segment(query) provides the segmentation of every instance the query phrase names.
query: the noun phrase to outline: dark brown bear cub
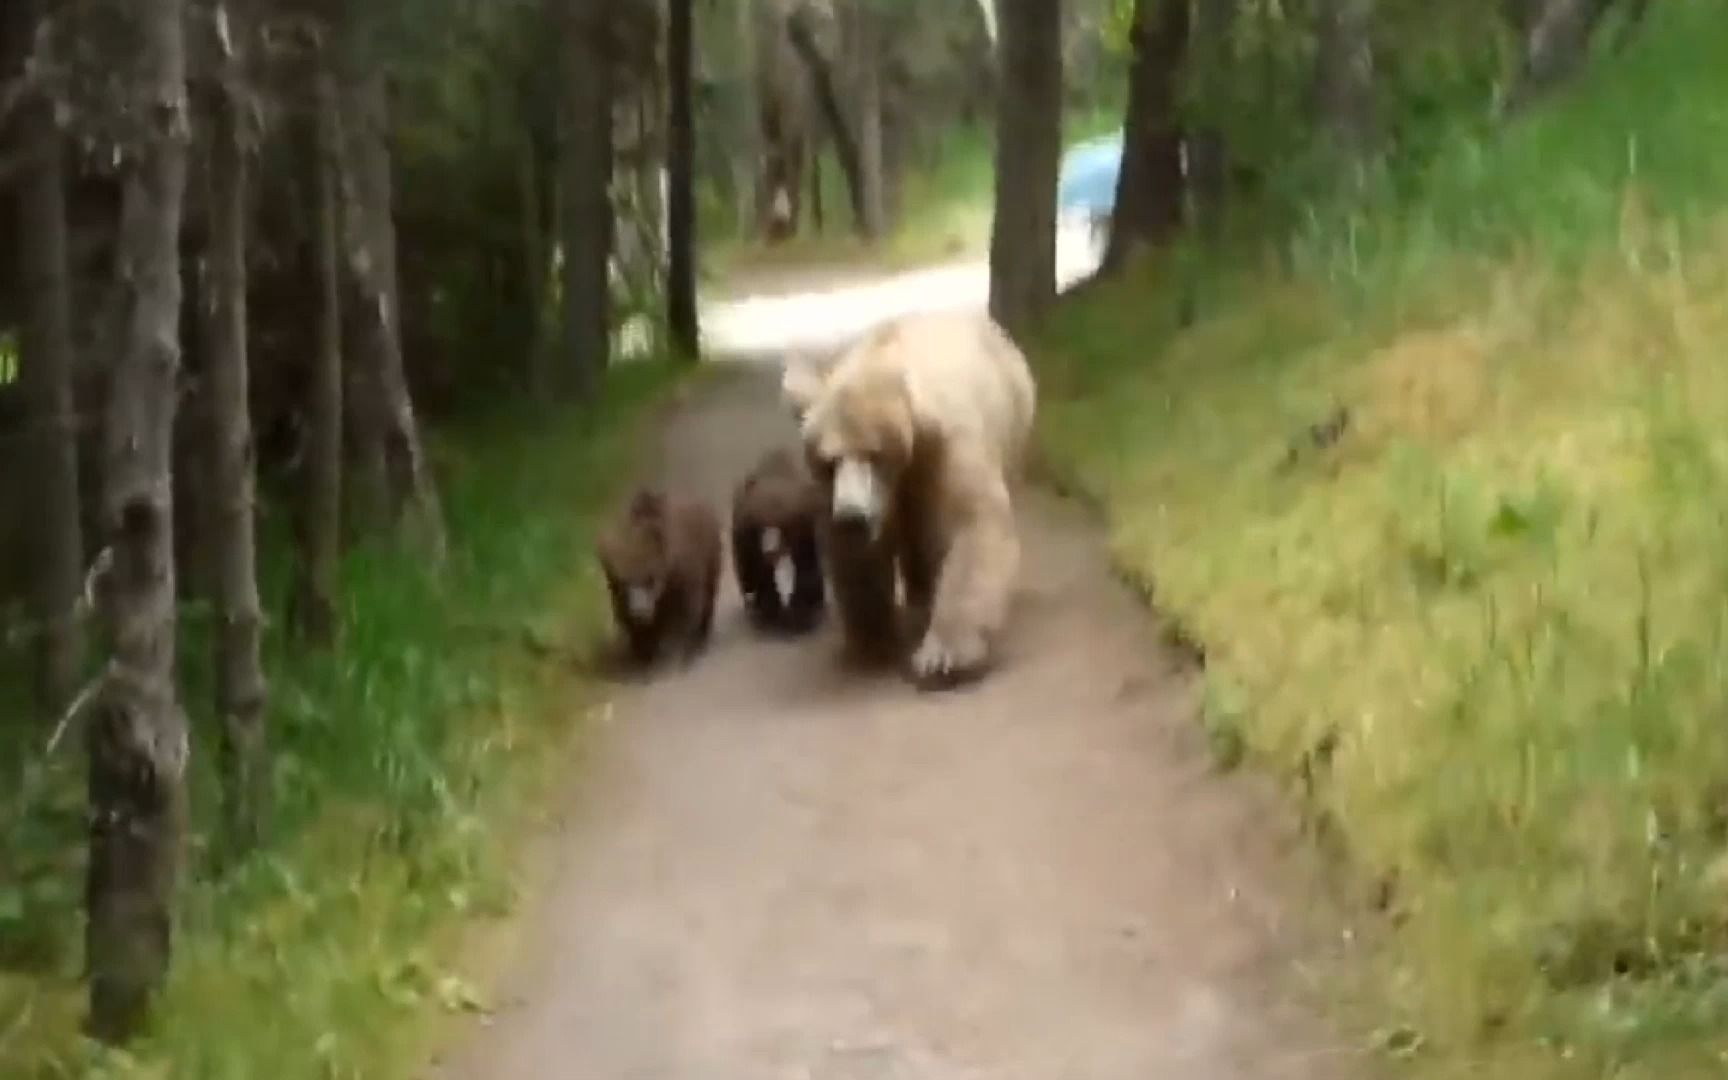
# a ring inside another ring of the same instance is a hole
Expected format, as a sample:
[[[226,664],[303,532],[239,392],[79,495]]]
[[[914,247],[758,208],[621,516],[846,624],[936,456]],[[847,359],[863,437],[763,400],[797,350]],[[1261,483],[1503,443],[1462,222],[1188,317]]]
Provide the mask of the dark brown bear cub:
[[[749,615],[758,627],[790,633],[806,632],[819,624],[825,603],[821,553],[817,535],[820,494],[791,450],[777,449],[767,453],[734,492],[732,523],[732,552],[737,581]]]
[[[720,528],[716,514],[700,500],[680,498],[652,488],[642,488],[633,495],[619,516],[601,533],[596,551],[607,579],[614,615],[635,662],[650,664],[668,647],[676,648],[687,663],[703,650],[710,636],[721,561]]]

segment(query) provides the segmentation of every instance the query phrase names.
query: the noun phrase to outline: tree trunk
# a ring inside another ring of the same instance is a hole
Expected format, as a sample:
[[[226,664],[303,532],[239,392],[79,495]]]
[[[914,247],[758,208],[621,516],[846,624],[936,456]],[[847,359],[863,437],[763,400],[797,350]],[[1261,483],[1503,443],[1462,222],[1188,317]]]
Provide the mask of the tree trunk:
[[[112,670],[88,728],[90,823],[87,939],[92,1033],[119,1042],[137,1030],[152,995],[166,977],[171,947],[171,912],[185,841],[185,774],[190,747],[176,687],[176,629],[171,450],[180,350],[181,281],[178,245],[185,185],[189,121],[186,94],[183,0],[136,0],[129,8],[138,29],[113,67],[133,75],[128,104],[137,135],[125,177],[118,257],[119,280],[129,294],[125,337],[114,364],[104,438],[106,491],[103,511],[112,560],[105,592],[105,612],[112,641]]]
[[[204,303],[209,433],[209,496],[216,627],[216,699],[229,855],[244,855],[256,846],[268,814],[270,781],[265,708],[267,688],[260,655],[262,621],[256,575],[254,454],[249,408],[246,217],[248,174],[241,65],[230,8],[219,0],[213,10],[216,30],[217,82],[209,108],[208,256]]]
[[[736,95],[740,119],[737,144],[733,149],[733,165],[738,233],[747,238],[755,234],[761,223],[761,164],[763,156],[760,137],[756,35],[757,17],[755,0],[735,0],[736,61],[739,80]]]
[[[301,462],[298,522],[299,565],[294,604],[294,631],[303,639],[322,646],[333,643],[337,631],[336,608],[337,578],[341,547],[341,528],[344,404],[341,286],[341,249],[338,194],[341,159],[338,94],[329,56],[323,55],[314,78],[314,140],[311,169],[314,180],[313,246],[318,289],[317,332],[306,410],[306,448]]]
[[[342,90],[341,116],[345,147],[342,181],[342,219],[356,339],[354,433],[361,511],[370,525],[381,525],[392,533],[404,532],[436,564],[443,560],[445,537],[436,490],[423,450],[405,371],[400,331],[391,168],[385,81],[381,68],[369,65],[365,70],[348,72]]]
[[[1137,0],[1131,37],[1133,52],[1122,155],[1109,238],[1102,264],[1106,273],[1118,272],[1142,247],[1166,244],[1181,228],[1185,198],[1179,93],[1190,27],[1188,0]]]
[[[822,148],[819,141],[813,141],[809,161],[809,201],[812,225],[818,236],[826,232],[826,218],[823,189]]]
[[[855,64],[859,154],[859,184],[863,210],[859,223],[860,231],[866,238],[875,239],[884,235],[886,223],[882,90],[880,66],[879,37],[872,12],[860,4],[854,5],[849,27]]]
[[[562,84],[565,88],[560,113],[560,183],[562,188],[563,310],[563,381],[578,400],[592,400],[610,357],[610,290],[608,264],[612,248],[613,210],[609,194],[613,161],[613,76],[610,38],[614,0],[564,0]]]
[[[995,212],[990,251],[990,312],[999,323],[1017,335],[1037,322],[1055,297],[1056,193],[1061,151],[1062,65],[1059,0],[1006,0],[998,6],[1000,83],[995,160]]]
[[[699,332],[696,290],[696,251],[694,191],[695,139],[693,120],[693,0],[671,0],[668,49],[669,83],[668,225],[669,277],[667,288],[669,329],[674,346],[692,361],[699,356]]]
[[[538,157],[532,137],[524,139],[518,164],[518,193],[521,229],[522,286],[524,291],[524,315],[528,322],[527,342],[528,352],[524,381],[530,392],[538,398],[550,390],[550,380],[546,365],[551,356],[545,340],[545,309],[547,297],[548,262]]]
[[[1229,147],[1216,117],[1223,106],[1220,99],[1231,83],[1230,43],[1240,0],[1197,0],[1190,53],[1205,117],[1195,127],[1189,143],[1189,187],[1201,235],[1214,242],[1222,235],[1228,199]]]
[[[1517,111],[1564,82],[1578,70],[1587,55],[1595,32],[1616,0],[1531,0],[1524,13],[1521,62],[1507,105],[1510,111]]]
[[[822,54],[809,21],[809,8],[800,8],[787,19],[788,36],[808,72],[817,97],[817,102],[829,130],[846,183],[855,226],[861,235],[873,237],[875,222],[870,216],[865,194],[859,144],[842,107],[832,65]]]
[[[19,106],[17,134],[26,161],[17,192],[20,282],[24,291],[25,316],[21,336],[20,390],[26,403],[28,438],[22,472],[29,484],[25,503],[31,511],[30,614],[36,635],[35,678],[38,704],[45,716],[57,716],[73,698],[82,661],[82,630],[77,609],[82,585],[83,550],[73,380],[76,358],[72,339],[64,174],[64,146],[53,100],[45,94],[28,96]],[[49,60],[36,48],[36,62],[46,66]]]
[[[1374,0],[1319,0],[1316,16],[1317,45],[1315,79],[1315,104],[1319,126],[1333,149],[1352,164],[1360,164],[1372,153],[1375,138],[1374,105],[1375,60],[1372,37]]]

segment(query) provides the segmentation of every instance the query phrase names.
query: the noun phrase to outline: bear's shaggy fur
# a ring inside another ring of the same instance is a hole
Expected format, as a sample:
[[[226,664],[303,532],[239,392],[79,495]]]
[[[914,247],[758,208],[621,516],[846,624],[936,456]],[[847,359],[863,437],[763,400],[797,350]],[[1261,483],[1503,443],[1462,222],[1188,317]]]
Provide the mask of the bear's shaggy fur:
[[[805,632],[817,626],[826,603],[818,528],[821,495],[793,452],[780,447],[767,453],[735,489],[732,512],[732,555],[739,589],[751,618],[759,627],[793,633]],[[790,569],[790,587],[784,596],[778,572]]]
[[[982,313],[941,313],[912,316],[883,325],[852,347],[824,374],[798,363],[787,366],[782,391],[799,416],[806,452],[827,503],[826,527],[835,537],[828,559],[837,602],[853,644],[866,652],[882,652],[890,643],[859,641],[855,635],[893,633],[879,615],[884,603],[892,604],[892,578],[881,567],[895,565],[918,643],[910,655],[911,674],[924,686],[948,686],[980,675],[988,669],[1018,571],[1020,548],[1009,491],[1022,467],[1036,408],[1036,385],[1024,355],[1001,328]],[[862,601],[879,610],[871,613],[853,611]],[[871,581],[847,582],[848,573],[862,574]]]
[[[708,643],[721,567],[721,540],[718,516],[701,500],[681,498],[652,488],[637,489],[618,516],[600,533],[596,551],[607,581],[614,615],[633,659],[642,665],[652,663],[666,646],[676,646],[686,662],[694,659]]]

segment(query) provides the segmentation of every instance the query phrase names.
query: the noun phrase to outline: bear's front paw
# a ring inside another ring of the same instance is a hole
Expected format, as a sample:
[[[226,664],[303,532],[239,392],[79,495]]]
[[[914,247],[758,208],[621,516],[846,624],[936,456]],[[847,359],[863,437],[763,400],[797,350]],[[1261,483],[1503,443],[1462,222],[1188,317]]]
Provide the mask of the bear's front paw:
[[[987,657],[987,648],[982,635],[975,631],[941,634],[933,630],[926,635],[910,661],[914,679],[926,689],[946,689],[971,680],[982,674]]]

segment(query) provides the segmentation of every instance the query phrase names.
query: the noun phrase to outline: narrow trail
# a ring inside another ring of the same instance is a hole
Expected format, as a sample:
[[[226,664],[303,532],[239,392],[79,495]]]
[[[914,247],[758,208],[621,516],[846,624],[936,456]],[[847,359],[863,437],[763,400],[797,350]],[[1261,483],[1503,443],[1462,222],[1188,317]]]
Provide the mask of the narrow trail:
[[[1357,1063],[1307,1006],[1297,963],[1318,942],[1307,917],[1318,891],[1286,810],[1249,778],[1217,776],[1193,720],[1193,679],[1176,665],[1140,604],[1111,577],[1097,532],[1074,506],[1033,490],[1019,504],[1027,558],[1000,670],[972,690],[925,696],[895,677],[848,674],[836,665],[837,628],[797,642],[761,640],[746,627],[733,581],[724,583],[712,651],[693,668],[625,688],[577,780],[563,827],[546,844],[549,866],[497,995],[499,1012],[463,1035],[434,1075],[446,1080],[1330,1080],[1358,1074]],[[742,365],[691,395],[665,423],[656,470],[670,486],[720,499],[764,447],[794,438],[770,368]]]

